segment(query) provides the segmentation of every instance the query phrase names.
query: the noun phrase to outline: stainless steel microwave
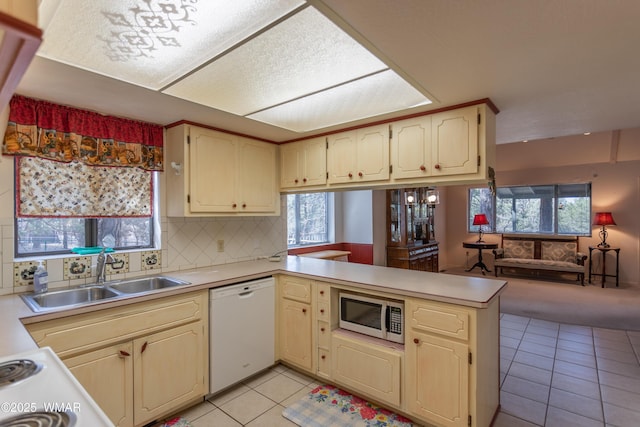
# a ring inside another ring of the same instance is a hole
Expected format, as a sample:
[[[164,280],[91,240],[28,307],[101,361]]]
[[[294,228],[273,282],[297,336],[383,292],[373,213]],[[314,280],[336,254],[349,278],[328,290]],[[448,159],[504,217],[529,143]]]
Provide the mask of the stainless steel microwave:
[[[404,304],[400,301],[396,301],[344,292],[339,293],[339,310],[340,316],[339,323],[339,327],[348,330],[399,343],[404,344]]]

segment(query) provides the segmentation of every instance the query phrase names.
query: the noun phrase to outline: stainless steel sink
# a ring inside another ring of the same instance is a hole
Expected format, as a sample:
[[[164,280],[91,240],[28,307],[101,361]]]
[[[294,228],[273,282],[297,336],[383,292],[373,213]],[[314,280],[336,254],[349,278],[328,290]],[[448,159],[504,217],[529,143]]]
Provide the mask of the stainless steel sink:
[[[157,277],[142,278],[109,283],[107,283],[108,287],[121,293],[126,294],[131,294],[147,292],[167,288],[191,284],[188,282],[176,279],[170,277],[156,276]]]
[[[50,309],[76,306],[107,299],[114,298],[120,295],[116,291],[100,286],[85,287],[48,292],[41,294],[26,294],[21,296],[27,305],[34,311],[38,312]]]
[[[41,294],[24,294],[20,296],[33,312],[40,312],[62,308],[70,308],[109,299],[122,298],[135,294],[150,293],[162,289],[191,284],[188,282],[164,276],[154,276],[113,282],[108,282],[103,285],[96,285],[55,291],[51,291]]]

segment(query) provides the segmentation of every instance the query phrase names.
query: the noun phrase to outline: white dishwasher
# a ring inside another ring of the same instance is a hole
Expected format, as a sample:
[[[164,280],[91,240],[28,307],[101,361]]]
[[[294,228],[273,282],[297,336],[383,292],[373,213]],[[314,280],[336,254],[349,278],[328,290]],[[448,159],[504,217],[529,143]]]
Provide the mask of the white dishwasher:
[[[271,277],[210,290],[210,394],[215,393],[252,375],[274,364],[275,359],[275,280]]]

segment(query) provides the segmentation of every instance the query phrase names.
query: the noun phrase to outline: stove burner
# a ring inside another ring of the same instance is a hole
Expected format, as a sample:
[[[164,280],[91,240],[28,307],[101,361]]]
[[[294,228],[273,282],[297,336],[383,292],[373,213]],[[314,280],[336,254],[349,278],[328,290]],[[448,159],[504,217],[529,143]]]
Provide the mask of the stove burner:
[[[0,387],[15,383],[25,379],[39,372],[42,366],[31,360],[27,359],[20,359],[16,360],[11,360],[0,364]]]
[[[0,422],[0,427],[73,427],[75,424],[75,417],[71,414],[63,412],[34,412],[32,413],[25,413]]]

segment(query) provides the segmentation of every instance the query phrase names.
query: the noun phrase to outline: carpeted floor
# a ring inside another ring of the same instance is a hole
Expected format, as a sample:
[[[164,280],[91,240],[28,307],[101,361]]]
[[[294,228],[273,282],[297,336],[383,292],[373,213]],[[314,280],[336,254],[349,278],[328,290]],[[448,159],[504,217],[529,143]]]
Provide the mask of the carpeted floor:
[[[501,296],[501,312],[563,323],[613,329],[632,330],[640,330],[640,286],[632,286],[621,284],[619,288],[615,287],[614,279],[606,283],[606,287],[602,289],[599,278],[591,284],[585,283],[584,287],[570,276],[566,278],[559,276],[539,278],[531,278],[521,275],[501,275],[498,279],[508,281],[508,286]],[[461,269],[452,269],[444,272],[448,274],[468,275],[483,277],[478,269],[468,273]],[[486,278],[495,279],[494,273],[487,273]]]

